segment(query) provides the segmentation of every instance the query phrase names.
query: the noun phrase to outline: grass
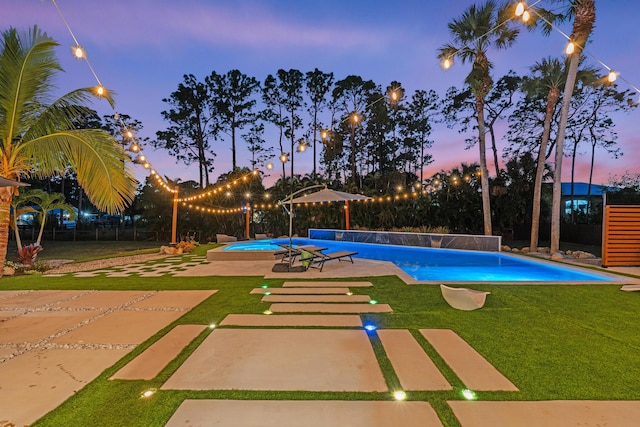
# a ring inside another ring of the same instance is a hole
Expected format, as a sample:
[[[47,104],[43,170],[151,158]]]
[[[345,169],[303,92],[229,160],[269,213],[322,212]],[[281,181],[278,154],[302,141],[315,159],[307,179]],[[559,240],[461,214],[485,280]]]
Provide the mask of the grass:
[[[105,258],[126,256],[151,253],[158,253],[162,243],[153,241],[84,241],[80,242],[64,241],[46,241],[41,243],[44,249],[38,256],[38,260],[47,262],[46,261],[54,259],[67,259],[76,262],[90,261]],[[11,241],[9,251],[16,247],[11,247]]]
[[[619,285],[566,285],[544,286],[520,285],[478,285],[473,288],[492,292],[482,310],[463,312],[451,309],[444,301],[437,286],[406,285],[395,276],[359,278],[373,282],[374,288],[351,288],[354,293],[367,294],[382,303],[390,303],[394,313],[363,315],[363,321],[376,323],[379,327],[408,329],[454,387],[454,391],[408,392],[409,399],[429,401],[447,427],[460,427],[446,401],[463,399],[460,395],[463,385],[438,354],[418,332],[425,328],[451,328],[469,343],[519,388],[519,392],[478,392],[480,400],[552,400],[557,399],[640,400],[640,336],[637,332],[637,312],[640,295],[619,291]],[[149,388],[159,388],[211,331],[207,329],[155,378],[149,381],[108,381],[110,376],[177,324],[200,324],[219,323],[228,313],[262,313],[269,304],[260,302],[260,295],[250,295],[249,291],[264,284],[280,287],[282,280],[267,280],[256,277],[162,277],[84,278],[20,276],[0,280],[1,289],[109,289],[114,290],[219,289],[217,293],[141,345],[56,409],[37,422],[33,426],[84,425],[102,425],[108,420],[110,425],[163,426],[184,399],[299,399],[390,400],[390,393],[353,393],[285,391],[184,391],[160,390],[151,399],[140,399],[140,393]],[[390,391],[400,385],[377,337],[373,333],[371,341]],[[207,246],[198,248],[199,253],[206,252]]]

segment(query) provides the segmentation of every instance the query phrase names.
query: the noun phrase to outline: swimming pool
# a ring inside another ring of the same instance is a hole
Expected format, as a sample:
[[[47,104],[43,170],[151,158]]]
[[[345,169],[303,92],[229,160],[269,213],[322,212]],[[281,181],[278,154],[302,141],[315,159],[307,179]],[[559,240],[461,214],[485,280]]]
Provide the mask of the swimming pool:
[[[327,252],[338,250],[347,250],[359,253],[353,257],[391,262],[417,281],[437,281],[460,282],[474,281],[509,282],[601,282],[614,280],[611,276],[588,272],[580,269],[531,260],[504,253],[431,248],[332,241],[326,240],[293,238],[293,245],[306,245],[310,244],[328,247]],[[288,238],[237,243],[228,246],[223,250],[244,251],[271,251],[281,249],[276,243],[289,243]]]

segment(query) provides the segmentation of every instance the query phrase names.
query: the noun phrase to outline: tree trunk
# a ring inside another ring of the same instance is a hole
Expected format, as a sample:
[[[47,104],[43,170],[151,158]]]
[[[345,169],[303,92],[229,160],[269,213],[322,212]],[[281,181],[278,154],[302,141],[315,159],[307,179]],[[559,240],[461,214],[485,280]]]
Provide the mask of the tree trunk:
[[[542,138],[540,147],[539,149],[534,187],[531,234],[530,247],[530,252],[537,252],[538,248],[541,200],[541,189],[544,172],[544,167],[546,156],[546,151],[550,135],[551,121],[553,116],[553,112],[557,103],[559,95],[559,90],[553,89],[549,91]]]
[[[551,253],[559,252],[560,234],[561,189],[563,149],[570,104],[575,84],[580,57],[582,50],[586,43],[588,38],[592,31],[595,20],[595,0],[582,0],[576,4],[575,15],[571,40],[575,42],[577,46],[576,50],[570,55],[569,69],[563,95],[563,100],[557,138],[553,190],[552,216],[551,237]]]
[[[13,197],[14,187],[1,187],[0,190],[0,276],[1,278],[3,273],[2,271],[4,267],[6,259],[8,245],[11,202]]]
[[[476,106],[478,117],[479,143],[481,175],[481,188],[483,212],[484,234],[488,236],[492,235],[492,229],[491,212],[489,188],[488,172],[486,156],[486,141],[484,117],[484,100],[481,96],[476,96]]]

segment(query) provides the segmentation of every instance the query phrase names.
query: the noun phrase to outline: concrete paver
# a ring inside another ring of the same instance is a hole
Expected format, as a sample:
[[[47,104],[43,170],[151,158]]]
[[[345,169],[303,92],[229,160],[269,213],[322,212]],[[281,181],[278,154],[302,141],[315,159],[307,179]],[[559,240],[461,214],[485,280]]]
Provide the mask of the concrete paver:
[[[471,390],[496,391],[518,391],[517,387],[514,385],[483,357],[478,353],[465,341],[454,332],[450,330],[440,329],[421,329],[420,332],[429,342],[443,358],[464,384]]]
[[[208,426],[213,425],[226,427],[247,426],[276,427],[319,427],[338,426],[361,427],[386,427],[391,426],[414,427],[441,427],[442,424],[432,407],[427,402],[363,401],[294,401],[243,400],[239,401],[229,400],[185,400],[165,426],[169,427],[192,426]]]
[[[218,291],[214,290],[187,290],[185,291],[160,291],[154,295],[130,306],[133,308],[147,308],[168,307],[185,309],[194,307]]]
[[[345,287],[327,288],[314,287],[310,288],[298,288],[289,287],[285,288],[255,288],[251,290],[250,294],[263,294],[266,292],[273,294],[283,294],[298,295],[307,294],[311,295],[318,294],[345,294],[349,292],[349,289]]]
[[[28,306],[34,308],[46,306],[57,303],[88,293],[88,291],[63,291],[54,290],[50,291],[39,291],[20,294],[17,294],[8,298],[0,300],[0,309],[13,308],[18,308]]]
[[[171,361],[194,339],[208,326],[204,325],[178,325],[170,331],[159,340],[114,374],[110,379],[137,379],[148,380],[153,378]]]
[[[25,353],[0,364],[0,420],[8,420],[18,426],[29,425],[58,406],[69,397],[98,376],[106,367],[110,366],[127,354],[130,349],[92,350],[71,350],[51,349]]]
[[[28,342],[37,341],[54,335],[57,333],[98,315],[105,311],[101,310],[90,310],[86,311],[45,311],[31,312],[8,320],[0,323],[0,344],[7,343]]]
[[[333,281],[335,282],[327,281],[285,281],[282,286],[286,287],[345,287],[353,288],[354,287],[371,287],[374,285],[369,282],[347,282]]]
[[[266,295],[260,300],[263,302],[280,302],[303,303],[309,302],[330,303],[348,303],[367,302],[372,299],[367,295]]]
[[[580,400],[576,401],[536,401],[528,402],[520,401],[516,402],[500,401],[449,401],[448,403],[463,427],[598,427],[608,426],[613,427],[636,427],[640,418],[640,401],[591,401]]]
[[[377,333],[382,343],[386,353],[401,384],[404,390],[451,390],[452,387],[431,359],[425,352],[408,330],[390,330],[378,330]]]
[[[270,306],[270,310],[274,313],[291,313],[295,312],[314,313],[373,313],[392,312],[391,307],[387,304],[350,303],[341,304],[321,303],[275,303]]]
[[[302,327],[306,326],[329,327],[362,327],[362,321],[359,315],[343,315],[339,314],[325,315],[293,315],[281,314],[275,315],[253,314],[228,314],[220,324],[223,326],[256,326],[260,327],[277,326],[291,326]]]
[[[182,316],[185,312],[179,311],[118,311],[106,315],[92,322],[53,340],[54,343],[62,344],[79,342],[97,344],[139,344],[161,329]]]
[[[319,391],[387,391],[387,386],[369,340],[364,330],[283,329],[215,329],[161,388],[166,389],[209,390],[296,390]]]
[[[102,308],[112,308],[120,306],[128,302],[133,301],[143,296],[152,293],[148,291],[100,291],[86,294],[72,300],[59,303],[55,307],[66,308],[81,308],[85,307]]]

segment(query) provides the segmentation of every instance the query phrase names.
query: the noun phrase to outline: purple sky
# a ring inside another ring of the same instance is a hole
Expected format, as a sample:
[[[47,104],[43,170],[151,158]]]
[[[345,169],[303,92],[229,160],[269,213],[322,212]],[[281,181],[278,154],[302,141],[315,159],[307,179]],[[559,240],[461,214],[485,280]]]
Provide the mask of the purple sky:
[[[278,70],[294,68],[304,72],[317,68],[334,74],[337,81],[353,73],[385,87],[393,80],[400,81],[410,95],[417,89],[434,90],[442,97],[449,86],[461,86],[470,66],[458,64],[449,71],[442,71],[436,58],[436,49],[450,40],[446,24],[475,2],[467,0],[432,1],[416,0],[398,0],[394,2],[366,1],[216,0],[112,0],[106,1],[56,0],[80,44],[86,49],[92,66],[104,85],[116,92],[116,110],[142,121],[145,128],[139,137],[154,137],[156,131],[167,128],[159,113],[168,107],[161,100],[175,90],[185,74],[194,74],[200,81],[213,70],[222,74],[234,68],[261,81]],[[631,84],[640,87],[636,53],[640,50],[640,32],[633,30],[640,20],[640,11],[635,0],[598,0],[596,27],[586,52],[617,71]],[[65,71],[58,80],[59,92],[97,84],[86,63],[71,58],[70,47],[75,43],[50,0],[0,0],[0,29],[5,30],[10,26],[23,30],[36,24],[59,42],[58,55]],[[562,54],[566,39],[556,31],[548,37],[524,31],[515,46],[507,50],[489,52],[496,80],[510,69],[524,75],[533,63],[546,56]],[[597,154],[594,183],[608,183],[611,175],[640,171],[637,153],[640,148],[640,111],[614,116],[619,146],[625,155],[613,161],[604,151]],[[465,151],[465,136],[438,124],[431,137],[436,141],[431,151],[435,161],[424,170],[426,176],[478,158],[477,148]],[[173,179],[197,179],[197,167],[178,164],[164,152],[147,147],[145,153],[156,171]],[[230,169],[230,143],[216,142],[215,176]],[[312,168],[311,152],[295,156],[296,173],[309,173]],[[576,177],[577,182],[588,180],[589,157],[585,146]],[[100,114],[112,114],[113,110],[106,103],[94,105]],[[566,159],[562,179],[569,180],[570,159]],[[240,166],[249,166],[249,155],[239,153]],[[136,172],[138,179],[143,180],[147,172],[138,166]],[[551,0],[541,0],[540,6],[553,7]],[[620,89],[632,89],[625,82],[619,81]],[[569,35],[570,26],[560,28]]]

